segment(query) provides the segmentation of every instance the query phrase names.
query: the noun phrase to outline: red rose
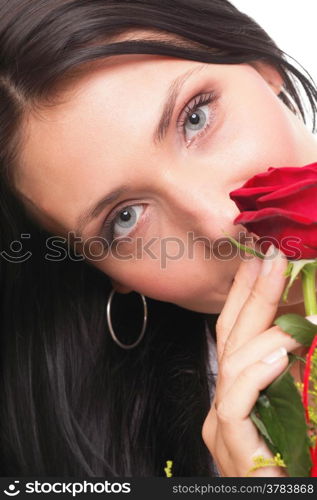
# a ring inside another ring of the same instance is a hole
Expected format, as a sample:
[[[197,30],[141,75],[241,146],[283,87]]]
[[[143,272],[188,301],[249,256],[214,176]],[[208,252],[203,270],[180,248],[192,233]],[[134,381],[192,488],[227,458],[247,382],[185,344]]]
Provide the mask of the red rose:
[[[234,224],[242,224],[250,232],[254,233],[260,237],[258,241],[261,245],[261,250],[265,252],[271,242],[283,251],[290,259],[312,259],[317,258],[317,162],[301,167],[286,167],[276,168],[270,167],[266,172],[256,175],[251,178],[239,188],[229,193],[230,198],[234,201],[241,212],[234,220]]]

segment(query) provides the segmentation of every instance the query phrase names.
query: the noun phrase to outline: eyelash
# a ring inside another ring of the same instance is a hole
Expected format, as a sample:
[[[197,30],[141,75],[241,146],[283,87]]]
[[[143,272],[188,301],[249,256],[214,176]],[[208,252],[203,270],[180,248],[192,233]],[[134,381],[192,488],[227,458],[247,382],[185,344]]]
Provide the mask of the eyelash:
[[[108,219],[104,222],[102,230],[103,236],[106,240],[109,246],[113,244],[113,243],[120,242],[120,238],[114,238],[114,224],[116,219],[118,215],[124,211],[124,210],[129,208],[132,206],[139,206],[143,204],[141,203],[134,203],[136,204],[125,205],[121,207],[118,208],[115,212],[115,213],[108,217]],[[134,230],[133,229],[130,234],[134,234]],[[124,238],[126,237],[121,237]]]
[[[185,125],[190,115],[194,113],[199,108],[205,105],[208,105],[216,100],[217,97],[216,92],[213,91],[207,94],[204,93],[194,96],[185,107],[184,111],[181,113],[181,117],[177,122],[177,127],[185,138]],[[195,141],[207,132],[212,120],[208,119],[206,126],[202,130],[202,131],[196,134],[194,138],[187,141],[187,147],[194,141]]]
[[[205,105],[207,105],[215,101],[216,97],[216,92],[211,92],[208,94],[199,94],[193,97],[189,102],[183,109],[181,116],[177,122],[177,127],[181,132],[185,138],[185,124],[190,115],[194,113],[197,109]],[[104,222],[102,232],[106,240],[108,245],[110,245],[117,241],[119,242],[120,238],[114,239],[114,223],[118,215],[126,209],[127,209],[134,205],[126,205],[117,209],[113,215],[109,216],[107,220]],[[187,147],[195,140],[205,134],[211,123],[209,119],[206,125],[203,130],[199,133],[192,139],[187,142]],[[133,235],[134,230],[130,231]],[[135,205],[142,205],[136,203]]]

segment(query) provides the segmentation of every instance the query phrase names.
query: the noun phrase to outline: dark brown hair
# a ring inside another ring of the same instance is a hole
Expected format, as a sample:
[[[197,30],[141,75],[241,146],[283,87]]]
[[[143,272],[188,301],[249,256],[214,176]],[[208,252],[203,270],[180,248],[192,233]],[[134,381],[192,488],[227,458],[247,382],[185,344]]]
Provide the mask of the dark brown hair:
[[[48,232],[33,220],[14,188],[13,175],[15,165],[19,160],[19,147],[23,138],[23,121],[29,111],[41,105],[53,105],[58,86],[87,69],[85,65],[115,54],[158,54],[210,63],[231,64],[263,60],[277,68],[284,80],[286,88],[306,120],[300,87],[310,102],[315,130],[316,89],[309,77],[295,67],[264,30],[252,19],[224,0],[0,0],[0,282],[1,286],[0,313],[1,334],[0,441],[0,468],[2,476],[165,476],[166,460],[173,460],[173,476],[209,476],[213,474],[211,457],[201,437],[201,428],[210,406],[206,368],[208,355],[205,333],[205,319],[213,325],[216,318],[184,309],[172,304],[149,299],[149,325],[144,340],[132,351],[124,351],[113,342],[107,329],[105,305],[111,286],[108,277],[87,263],[77,260],[71,252],[65,252],[65,258],[57,260],[45,258]],[[126,343],[137,337],[143,314],[133,293],[114,301],[114,316],[125,310],[117,329],[126,333]],[[23,258],[10,247],[13,240],[23,241]],[[149,37],[133,37],[133,30],[149,29]],[[294,113],[293,103],[282,93],[280,97]],[[132,35],[128,41],[115,41],[128,30]]]

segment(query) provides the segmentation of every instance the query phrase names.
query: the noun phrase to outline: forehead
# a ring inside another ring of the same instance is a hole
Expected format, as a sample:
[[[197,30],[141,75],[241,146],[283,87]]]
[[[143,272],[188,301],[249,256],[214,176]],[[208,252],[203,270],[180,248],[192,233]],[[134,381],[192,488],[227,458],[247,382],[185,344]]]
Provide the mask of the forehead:
[[[20,164],[16,171],[15,181],[17,189],[34,204],[32,208],[62,223],[64,227],[69,227],[69,223],[87,203],[100,195],[100,182],[105,183],[106,178],[109,184],[104,186],[105,190],[122,181],[122,165],[137,165],[140,146],[150,148],[149,137],[158,119],[161,108],[161,100],[171,79],[186,70],[200,66],[201,63],[159,56],[139,55],[126,55],[108,58],[103,64],[82,76],[74,85],[59,96],[56,106],[38,108],[28,116],[25,122],[25,131]],[[68,215],[63,218],[57,208],[62,203]],[[67,206],[67,198],[72,200],[71,205]],[[157,96],[157,100],[153,100],[153,96]],[[162,77],[157,78],[158,72]]]
[[[16,172],[16,187],[31,204],[31,209],[43,221],[49,221],[62,231],[67,231],[74,226],[79,214],[95,201],[118,185],[124,183],[134,184],[135,178],[149,178],[154,174],[144,162],[144,157],[151,158],[155,153],[155,145],[151,143],[151,137],[162,110],[162,103],[171,81],[186,71],[202,68],[202,74],[212,66],[212,74],[216,81],[219,76],[234,71],[230,65],[209,65],[198,62],[162,56],[144,55],[121,55],[111,57],[94,67],[60,95],[56,105],[37,109],[28,116],[25,125],[25,135],[20,164]],[[234,70],[236,78],[243,67],[236,66]]]

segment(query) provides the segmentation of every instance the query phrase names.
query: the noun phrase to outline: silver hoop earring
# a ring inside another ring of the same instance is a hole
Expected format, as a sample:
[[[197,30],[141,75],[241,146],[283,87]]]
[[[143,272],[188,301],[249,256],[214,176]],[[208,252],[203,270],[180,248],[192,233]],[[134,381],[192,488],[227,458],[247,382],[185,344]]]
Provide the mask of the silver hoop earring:
[[[147,308],[147,303],[145,298],[143,294],[140,294],[143,302],[144,310],[143,326],[142,327],[141,333],[137,341],[132,344],[126,345],[128,344],[123,344],[117,337],[113,329],[112,325],[110,312],[112,299],[114,294],[116,290],[114,289],[113,289],[110,294],[108,299],[107,306],[107,321],[110,333],[113,339],[121,348],[126,349],[131,349],[135,347],[139,344],[143,337],[146,329],[147,321],[147,317],[148,313]]]

